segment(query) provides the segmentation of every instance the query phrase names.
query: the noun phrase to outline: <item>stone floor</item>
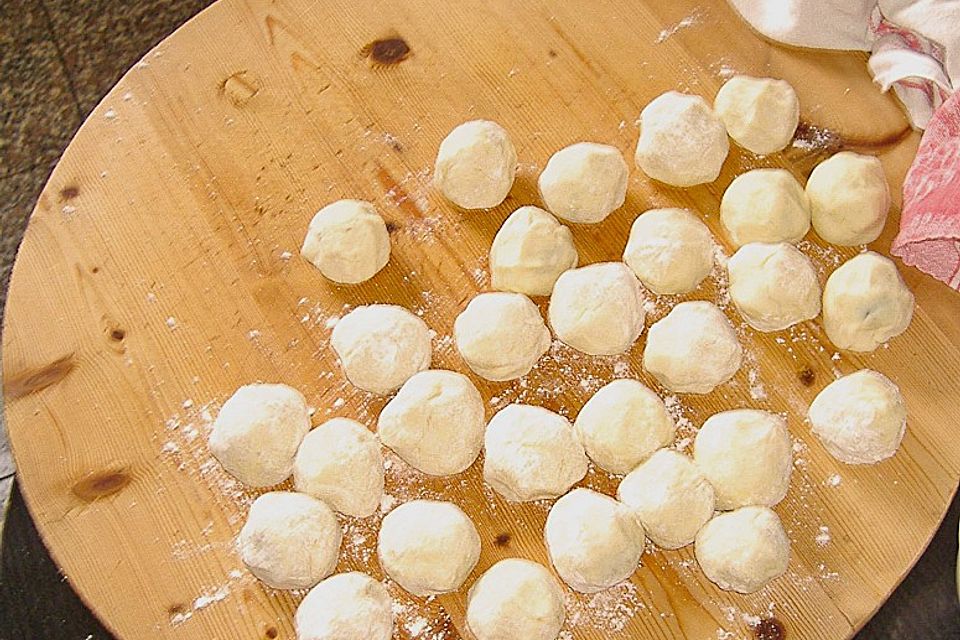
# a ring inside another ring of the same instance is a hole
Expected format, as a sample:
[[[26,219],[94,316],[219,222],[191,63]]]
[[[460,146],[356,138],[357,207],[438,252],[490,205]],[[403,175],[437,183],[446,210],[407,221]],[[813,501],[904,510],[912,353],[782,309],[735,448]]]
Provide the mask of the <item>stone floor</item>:
[[[5,300],[6,286],[15,253],[34,203],[56,161],[86,115],[121,76],[147,50],[208,4],[207,0],[0,0],[0,229],[0,321]],[[108,635],[73,594],[42,547],[20,497],[15,489],[0,563],[0,621],[0,638],[24,637],[109,639]],[[925,555],[887,604],[857,637],[862,639],[960,639],[960,612],[954,579],[960,506],[957,500]],[[0,413],[0,503],[5,503],[15,477]],[[5,509],[0,512],[0,533],[4,526]]]

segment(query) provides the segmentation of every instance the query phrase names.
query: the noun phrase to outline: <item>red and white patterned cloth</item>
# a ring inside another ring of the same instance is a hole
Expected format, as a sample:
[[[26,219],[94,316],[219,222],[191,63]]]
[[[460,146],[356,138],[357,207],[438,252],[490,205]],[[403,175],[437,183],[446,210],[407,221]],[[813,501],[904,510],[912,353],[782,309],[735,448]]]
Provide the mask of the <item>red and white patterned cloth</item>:
[[[893,244],[891,253],[960,291],[960,90],[960,43],[960,0],[729,0],[743,18],[764,36],[796,46],[871,51],[868,67],[883,92],[892,88],[902,103],[912,126],[925,130],[918,153],[905,181],[900,231]]]
[[[915,160],[908,173],[904,183],[900,232],[893,242],[892,252],[905,262],[945,282],[952,288],[960,290],[960,92],[956,92],[937,109],[924,134]]]

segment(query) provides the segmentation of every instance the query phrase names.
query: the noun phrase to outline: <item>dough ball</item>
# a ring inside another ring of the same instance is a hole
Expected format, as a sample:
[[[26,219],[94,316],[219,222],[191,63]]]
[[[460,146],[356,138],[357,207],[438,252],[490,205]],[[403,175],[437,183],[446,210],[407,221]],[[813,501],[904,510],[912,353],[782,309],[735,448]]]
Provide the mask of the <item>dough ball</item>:
[[[715,491],[690,458],[671,449],[660,449],[627,475],[620,483],[617,493],[618,499],[630,508],[643,526],[647,537],[659,546],[668,549],[676,549],[692,543],[698,531],[713,515],[715,504]]]
[[[334,418],[313,429],[304,439],[296,455],[294,466],[294,482],[296,490],[313,496],[324,501],[338,512],[355,517],[366,517],[373,514],[379,507],[383,493],[384,481],[383,461],[376,437],[363,425],[353,420],[344,418]]]
[[[546,207],[557,216],[570,222],[587,224],[601,222],[613,211],[624,204],[629,169],[619,150],[612,146],[588,142],[580,142],[566,147],[552,155],[539,178],[539,189]]]
[[[746,322],[759,331],[770,332],[782,330],[802,321],[814,318],[819,314],[821,306],[821,294],[816,269],[808,258],[791,244],[783,243],[771,244],[751,243],[741,247],[728,261],[729,287],[730,298]]]
[[[889,189],[881,162],[876,157],[841,151],[815,167],[808,180],[806,190],[810,202],[813,226],[819,236],[828,242],[843,246],[859,245],[869,243],[877,239],[883,229],[891,203]]]
[[[675,434],[675,425],[662,400],[652,391],[640,382],[633,379],[619,379],[611,382],[600,389],[584,404],[573,425],[588,456],[601,468],[614,474],[626,474],[656,450],[672,442]]]
[[[914,298],[891,260],[875,252],[865,252],[850,259],[834,271],[827,280],[823,293],[823,324],[828,337],[840,349],[862,352],[872,351],[889,340],[905,331],[912,319]]]
[[[390,640],[393,633],[392,601],[386,589],[381,583],[366,575],[358,572],[348,572],[329,577],[310,590],[298,606],[295,617],[297,640],[347,640],[352,639],[375,640]]]
[[[557,278],[565,271],[576,267],[578,263],[578,254],[574,245],[570,229],[560,223],[548,212],[533,206],[523,206],[512,213],[502,225],[494,238],[489,257],[492,288],[503,291],[510,291],[533,296],[546,296],[550,294]]]
[[[390,238],[384,221],[369,202],[355,200],[340,200],[324,207],[311,220],[300,254],[313,264],[327,278],[337,283],[352,284],[363,282],[371,278],[387,264],[390,256]]]
[[[325,503],[302,493],[278,491],[266,493],[258,497],[251,506],[245,523],[239,534],[238,546],[241,559],[255,576],[269,586],[278,589],[301,589],[311,587],[332,573],[337,563],[342,533],[335,514]]]
[[[712,270],[714,259],[714,243],[712,235],[705,225],[689,210],[669,208],[650,210],[640,215],[633,223],[623,257],[624,261],[648,289],[658,294],[681,294],[694,290]]]
[[[811,214],[808,198],[803,188],[789,172],[783,169],[763,168],[748,171],[735,178],[724,192],[720,207],[720,222],[735,248],[753,242],[798,242],[805,236],[810,227]]]
[[[652,100],[640,113],[640,133],[635,156],[636,165],[652,178],[677,187],[688,187],[713,181],[717,178],[729,150],[729,143],[724,126],[702,97],[669,91]]]
[[[548,570],[538,563],[518,558],[508,558],[493,565],[475,582],[468,593],[466,617],[466,623],[476,640],[557,640],[565,618],[562,588]]]
[[[749,506],[718,515],[705,524],[696,536],[695,553],[702,570],[709,579],[722,589],[747,594],[757,592],[788,569],[790,554],[790,542],[776,513],[767,507]]]
[[[512,404],[499,411],[487,425],[484,443],[485,453],[483,479],[508,500],[518,502],[557,497],[583,478],[587,472],[588,459],[568,419],[541,407],[521,404]]]
[[[644,328],[644,298],[640,284],[630,269],[621,262],[598,263],[564,272],[557,280],[550,299],[548,314],[550,324],[558,339],[575,349],[591,355],[612,355],[622,353],[630,349]]]
[[[799,122],[799,101],[793,87],[784,80],[739,75],[730,79],[721,88],[714,101],[714,108],[717,115],[724,124],[729,135],[742,147],[756,154],[765,155],[780,151],[790,143]]]
[[[644,530],[630,510],[612,498],[588,489],[577,488],[557,500],[549,512],[544,529],[544,536],[549,557],[560,577],[574,590],[584,593],[592,593],[606,589],[629,577],[637,568],[645,543]]]
[[[470,368],[481,377],[494,381],[505,381],[521,377],[527,374],[550,347],[551,337],[536,305],[527,297],[518,293],[495,292],[478,294],[456,318],[454,325],[454,338],[457,349]]]
[[[392,510],[383,518],[378,540],[378,554],[381,566],[387,575],[412,594],[423,597],[458,590],[478,561],[481,548],[480,537],[472,521],[461,509],[452,503],[427,500],[413,500]]]
[[[208,443],[211,452],[228,472],[250,487],[267,487],[282,482],[290,476],[297,449],[310,428],[310,419],[305,399],[299,391],[282,384],[251,384],[240,387],[222,406],[213,426]]]
[[[346,377],[356,386],[364,390],[379,394],[388,394],[398,388],[415,373],[429,368],[431,360],[431,337],[429,329],[422,319],[405,309],[396,305],[374,304],[356,308],[342,318],[332,330],[330,344],[337,355]]]
[[[761,410],[741,409],[717,413],[706,420],[697,434],[694,444],[694,459],[699,469],[715,489],[716,507],[721,510],[729,510],[751,505],[774,506],[784,498],[788,490],[792,466],[792,446],[785,420],[779,415]]]
[[[427,370],[414,375],[401,388],[397,395],[383,408],[378,421],[378,433],[382,442],[393,450],[405,461],[422,472],[433,475],[446,475],[458,473],[469,467],[476,459],[481,449],[485,427],[485,407],[480,393],[466,376],[448,370]]]
[[[506,130],[494,121],[474,120],[462,124],[453,129],[441,143],[435,165],[434,181],[445,197],[464,209],[485,209],[494,207],[503,202],[513,185],[517,166],[517,154]]]
[[[875,463],[890,457],[897,452],[905,432],[907,415],[904,400],[897,386],[881,373],[865,369],[842,377],[831,383],[821,391],[810,406],[808,416],[812,431],[836,459],[849,464],[866,464]]]
[[[669,313],[650,328],[643,356],[643,368],[650,373],[667,389],[676,392],[705,394],[732,378],[740,367],[742,359],[742,350],[733,327],[725,315],[714,304],[703,301],[690,301],[677,304]]]

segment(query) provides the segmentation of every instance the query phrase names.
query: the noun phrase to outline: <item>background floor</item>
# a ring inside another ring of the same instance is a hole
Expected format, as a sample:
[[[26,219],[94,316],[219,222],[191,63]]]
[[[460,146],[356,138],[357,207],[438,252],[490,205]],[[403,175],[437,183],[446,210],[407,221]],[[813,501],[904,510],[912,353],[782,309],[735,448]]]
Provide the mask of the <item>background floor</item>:
[[[131,65],[154,45],[208,4],[210,0],[0,0],[0,317],[2,321],[9,273],[31,210],[54,165],[88,113]],[[0,640],[23,638],[98,640],[111,638],[79,600],[46,554],[15,485],[13,466],[0,413],[0,504],[13,489],[8,507],[0,511],[2,539],[0,569]],[[858,639],[898,639],[955,640],[960,637],[960,616],[955,579],[960,501],[955,499],[947,518],[920,562],[885,606],[860,634]]]

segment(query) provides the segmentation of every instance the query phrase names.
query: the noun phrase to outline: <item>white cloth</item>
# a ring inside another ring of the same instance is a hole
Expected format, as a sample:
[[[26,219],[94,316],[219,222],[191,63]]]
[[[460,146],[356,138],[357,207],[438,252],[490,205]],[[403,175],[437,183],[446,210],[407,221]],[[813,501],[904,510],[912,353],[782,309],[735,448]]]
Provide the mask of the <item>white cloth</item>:
[[[729,0],[741,16],[763,35],[788,44],[805,47],[870,51],[869,69],[884,92],[892,87],[904,105],[912,125],[920,129],[925,128],[936,110],[960,84],[960,0],[806,0]]]

